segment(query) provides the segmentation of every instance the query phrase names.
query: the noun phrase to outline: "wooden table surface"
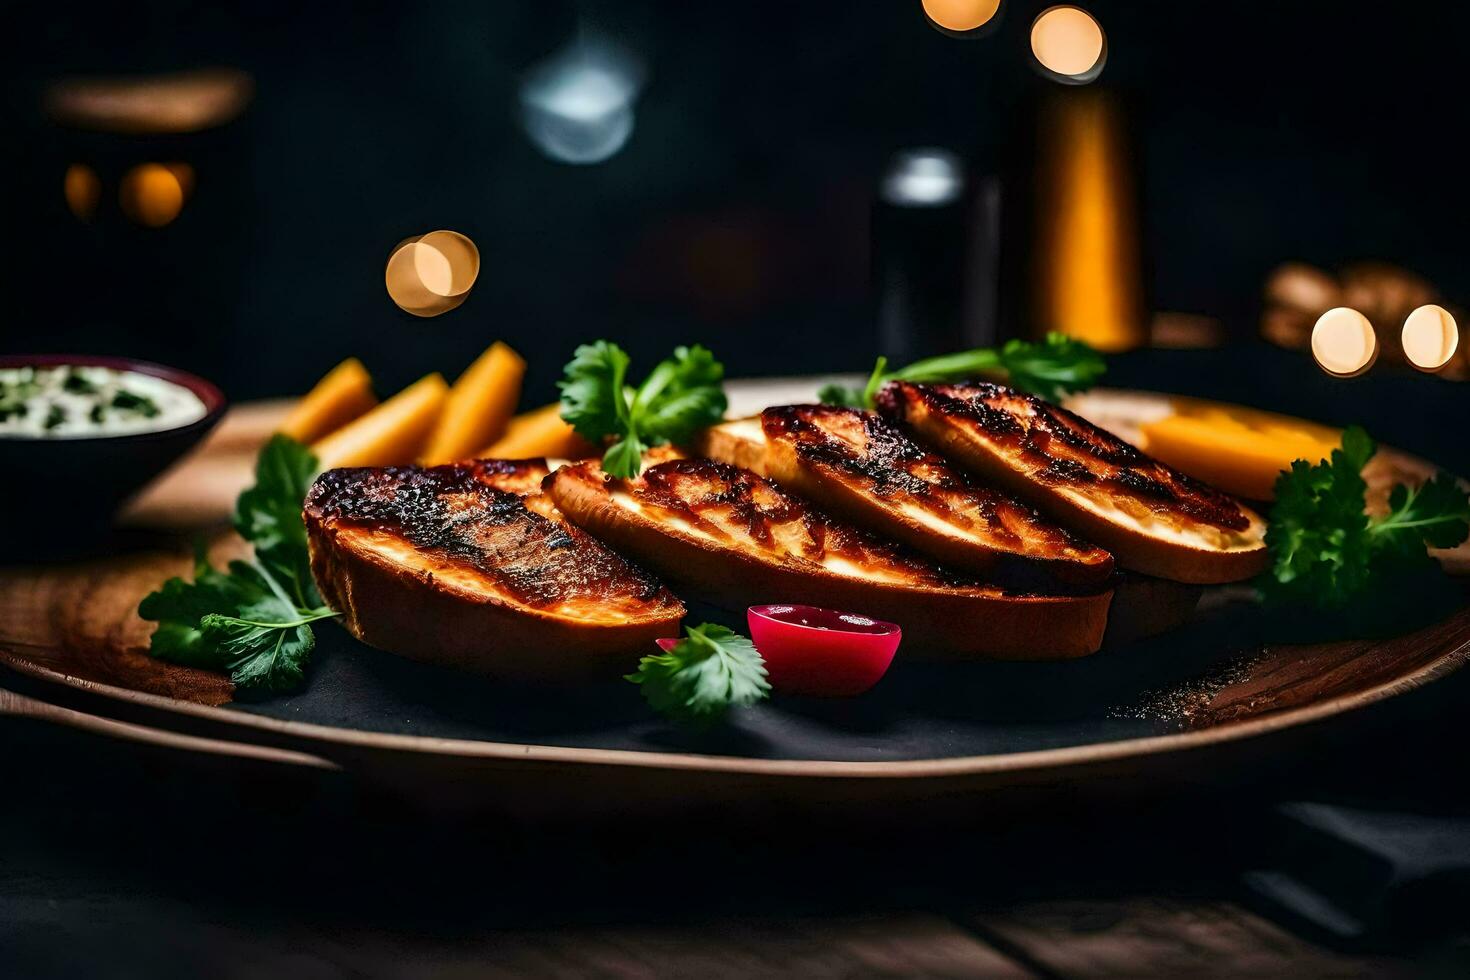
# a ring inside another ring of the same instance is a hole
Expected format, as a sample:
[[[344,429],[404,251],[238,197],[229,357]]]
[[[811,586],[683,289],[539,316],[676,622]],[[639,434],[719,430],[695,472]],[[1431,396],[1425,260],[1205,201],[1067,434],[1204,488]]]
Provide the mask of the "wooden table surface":
[[[623,822],[612,799],[605,812],[570,815],[564,824],[532,826],[495,822],[474,814],[423,814],[412,801],[386,797],[340,773],[175,752],[14,718],[0,724],[4,745],[26,748],[0,757],[7,802],[0,816],[0,976],[477,977],[519,976],[700,977],[1464,976],[1470,968],[1470,934],[1390,955],[1335,951],[1248,910],[1239,883],[1257,800],[1195,799],[1167,811],[1081,809],[1038,818],[1037,826],[940,830],[906,825],[903,813],[881,814],[881,828],[755,826],[712,813],[672,828]]]

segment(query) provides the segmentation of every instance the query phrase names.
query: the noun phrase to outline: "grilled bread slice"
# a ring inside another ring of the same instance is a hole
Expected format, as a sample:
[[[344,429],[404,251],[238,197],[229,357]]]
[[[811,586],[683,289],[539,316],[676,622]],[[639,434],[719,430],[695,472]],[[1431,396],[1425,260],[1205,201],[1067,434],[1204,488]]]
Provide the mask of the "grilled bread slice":
[[[923,442],[955,462],[1025,499],[1059,522],[1111,551],[1123,567],[1186,583],[1211,584],[1250,578],[1267,565],[1263,520],[1236,500],[1159,462],[1077,416],[1033,396],[996,384],[927,385],[892,381],[880,391],[879,408],[886,415],[907,425]]]
[[[519,496],[528,510],[550,520],[562,521],[563,517],[556,508],[550,497],[543,493],[542,484],[550,472],[550,466],[544,458],[522,459],[479,459],[471,462],[475,475],[482,483],[499,490]]]
[[[1054,659],[1083,656],[1097,650],[1106,624],[1111,590],[1076,596],[1045,596],[1015,593],[955,575],[864,532],[838,522],[752,472],[708,459],[670,459],[647,467],[639,477],[623,480],[607,476],[593,460],[563,467],[549,477],[546,488],[567,519],[715,603],[736,609],[757,602],[794,602],[843,609],[893,621],[903,626],[912,650],[939,655],[1017,659]]]
[[[716,427],[727,431],[704,438],[706,455],[740,466],[740,460],[762,455],[760,471],[783,486],[857,524],[901,542],[945,564],[998,581],[1044,588],[1058,584],[1096,588],[1111,576],[1114,561],[1106,551],[1083,542],[1008,495],[982,485],[935,454],[926,451],[895,426],[875,413],[839,406],[795,405],[767,408],[760,417],[759,441],[741,437],[750,431],[743,420]]]
[[[327,603],[340,612],[347,630],[368,644],[415,659],[515,677],[546,678],[596,672],[600,666],[624,668],[656,638],[675,635],[684,606],[655,579],[576,528],[529,511],[519,496],[486,483],[486,467],[471,463],[439,466],[338,469],[321,474],[310,489],[304,510],[314,576]]]
[[[772,477],[766,467],[767,461],[766,439],[760,415],[723,422],[701,431],[694,440],[692,448],[696,454],[748,470],[762,477]]]

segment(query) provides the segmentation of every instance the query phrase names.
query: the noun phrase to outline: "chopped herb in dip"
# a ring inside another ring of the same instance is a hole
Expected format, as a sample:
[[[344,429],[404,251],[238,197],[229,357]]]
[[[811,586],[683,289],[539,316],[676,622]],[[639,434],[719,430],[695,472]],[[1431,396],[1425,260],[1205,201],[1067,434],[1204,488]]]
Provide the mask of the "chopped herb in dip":
[[[0,368],[0,437],[29,437],[58,438],[124,434],[160,430],[188,424],[206,415],[205,405],[192,391],[169,381],[141,373],[95,366],[29,367]]]

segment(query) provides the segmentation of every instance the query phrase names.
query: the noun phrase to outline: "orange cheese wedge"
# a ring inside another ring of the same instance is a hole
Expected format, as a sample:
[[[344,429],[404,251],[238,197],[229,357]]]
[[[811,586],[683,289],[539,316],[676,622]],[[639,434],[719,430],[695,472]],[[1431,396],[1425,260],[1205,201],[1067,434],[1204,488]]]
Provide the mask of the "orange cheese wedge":
[[[449,393],[445,407],[425,450],[421,462],[432,465],[470,458],[475,451],[500,438],[518,403],[526,364],[518,354],[504,343],[496,342],[479,356],[456,381]]]
[[[368,372],[358,358],[348,358],[331,370],[294,407],[277,430],[303,444],[311,444],[366,413],[378,404]]]
[[[560,418],[560,403],[554,403],[510,419],[502,437],[479,452],[478,458],[519,459],[541,457],[574,459],[591,455],[595,448],[575,433],[571,426]]]
[[[376,408],[311,446],[323,470],[353,466],[382,466],[412,462],[419,456],[438,421],[448,397],[449,388],[441,374],[433,373],[416,382]]]
[[[1255,500],[1274,500],[1274,484],[1279,474],[1299,458],[1313,463],[1329,458],[1332,450],[1340,444],[1340,430],[1270,412],[1181,398],[1173,403],[1174,414],[1141,424],[1141,450],[1183,472],[1232,494]]]

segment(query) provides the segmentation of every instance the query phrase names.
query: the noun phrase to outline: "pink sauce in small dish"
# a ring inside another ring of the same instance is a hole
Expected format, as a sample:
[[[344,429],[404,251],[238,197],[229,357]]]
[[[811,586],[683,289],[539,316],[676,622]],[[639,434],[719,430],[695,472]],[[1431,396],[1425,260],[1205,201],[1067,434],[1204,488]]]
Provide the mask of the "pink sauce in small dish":
[[[900,626],[857,614],[811,606],[788,604],[749,606],[747,617],[751,638],[764,659],[772,687],[781,692],[833,697],[853,696],[869,690],[885,674],[891,663],[902,636]]]

